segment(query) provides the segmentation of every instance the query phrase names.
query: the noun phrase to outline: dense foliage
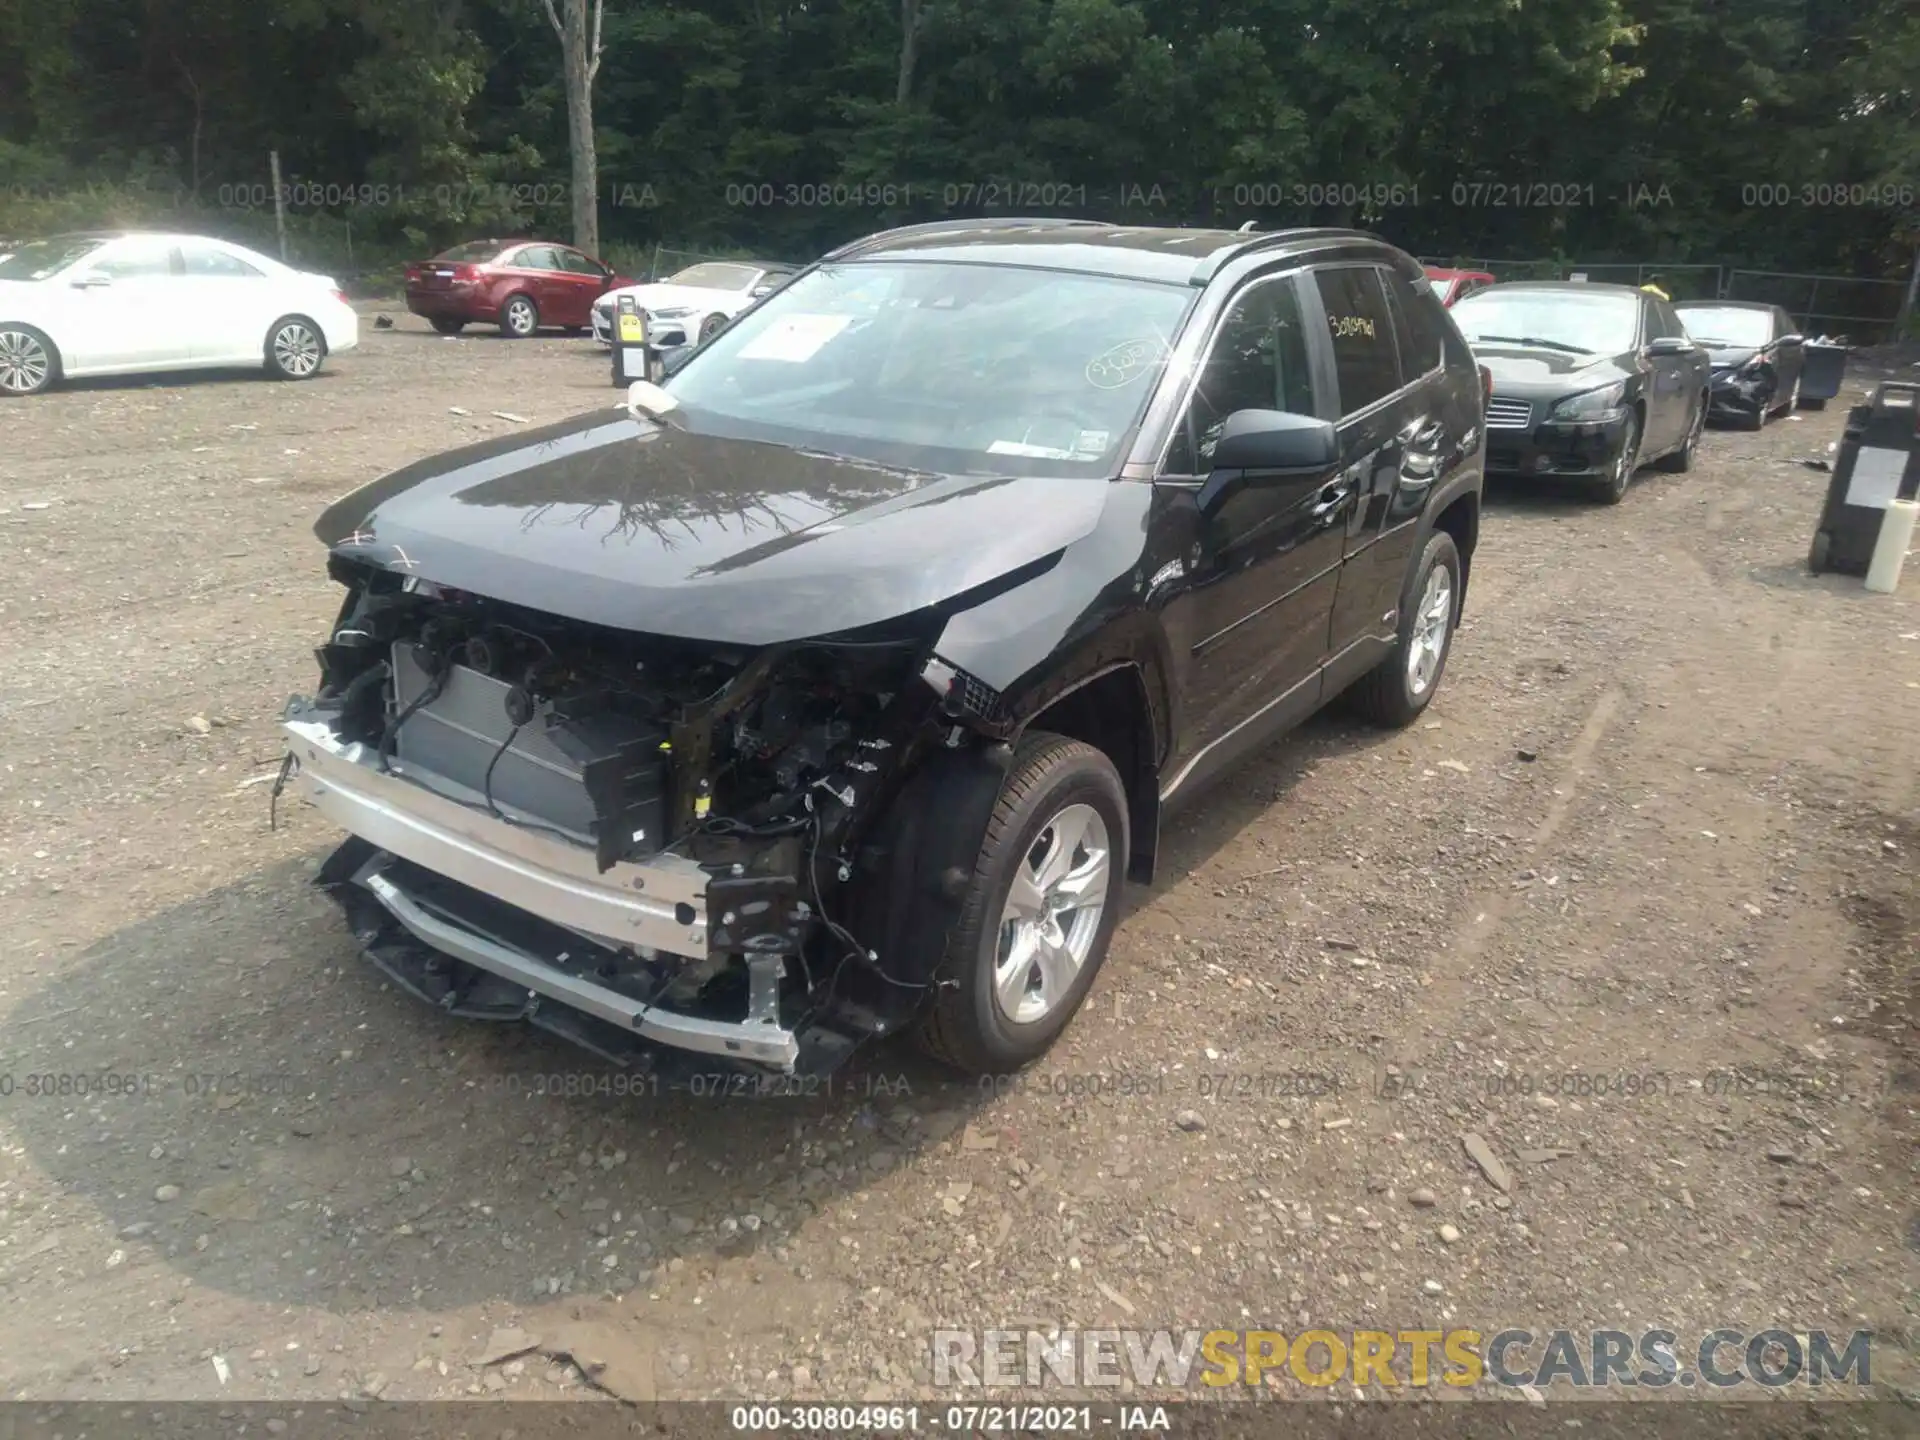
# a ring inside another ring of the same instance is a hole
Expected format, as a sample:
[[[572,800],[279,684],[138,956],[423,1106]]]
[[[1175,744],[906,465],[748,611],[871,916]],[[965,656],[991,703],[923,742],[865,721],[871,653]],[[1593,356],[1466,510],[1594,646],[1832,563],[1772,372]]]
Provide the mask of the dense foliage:
[[[606,0],[604,56],[593,85],[600,232],[608,244],[748,248],[798,258],[881,224],[989,211],[1064,212],[1169,223],[1309,220],[1370,225],[1420,253],[1693,260],[1906,277],[1920,208],[1920,5],[1894,0],[1433,0],[705,0]],[[338,247],[349,237],[364,264],[479,232],[534,228],[571,234],[567,114],[559,41],[540,0],[0,0],[0,233],[189,213],[240,238],[271,235],[268,151],[279,151],[297,245],[346,268]]]

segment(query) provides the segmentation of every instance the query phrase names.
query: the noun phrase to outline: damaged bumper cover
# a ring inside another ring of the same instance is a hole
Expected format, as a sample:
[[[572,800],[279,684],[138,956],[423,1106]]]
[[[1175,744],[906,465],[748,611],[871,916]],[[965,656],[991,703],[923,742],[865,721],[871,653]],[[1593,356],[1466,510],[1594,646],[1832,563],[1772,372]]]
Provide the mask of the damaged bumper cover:
[[[338,738],[326,712],[298,699],[290,704],[281,726],[294,767],[289,778],[322,813],[363,842],[350,873],[322,877],[357,894],[347,908],[368,955],[403,986],[456,1013],[529,1019],[554,1006],[597,1023],[547,1025],[618,1060],[631,1058],[589,1033],[602,1026],[635,1039],[790,1073],[802,1058],[802,1038],[780,1022],[778,994],[786,956],[749,953],[747,994],[738,1020],[682,1013],[657,1002],[641,968],[614,965],[623,956],[704,960],[734,909],[714,917],[708,909],[733,887],[689,859],[665,853],[599,870],[592,850],[552,835],[502,821],[477,804],[437,792],[382,768],[375,748]],[[500,983],[479,990],[447,971],[446,958]],[[392,925],[433,954],[408,956],[394,948]],[[393,925],[377,924],[357,897],[370,897]]]

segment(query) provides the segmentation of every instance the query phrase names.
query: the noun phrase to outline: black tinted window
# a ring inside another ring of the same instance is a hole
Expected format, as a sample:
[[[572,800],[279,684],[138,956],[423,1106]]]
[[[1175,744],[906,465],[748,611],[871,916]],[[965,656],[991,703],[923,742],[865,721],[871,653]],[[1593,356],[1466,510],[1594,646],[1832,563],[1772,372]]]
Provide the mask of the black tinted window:
[[[556,271],[562,269],[560,262],[553,249],[546,246],[530,246],[523,249],[509,260],[509,264],[515,268],[544,271]]]
[[[1345,267],[1314,272],[1324,306],[1335,358],[1342,414],[1353,414],[1400,388],[1393,322],[1376,269],[1369,267]]]
[[[155,241],[129,241],[113,246],[91,268],[116,280],[159,277],[173,274],[173,249],[168,243]]]
[[[185,274],[189,276],[229,278],[258,278],[262,274],[257,268],[223,250],[208,246],[189,243],[182,246]]]
[[[1317,414],[1310,369],[1309,351],[1293,279],[1283,278],[1259,282],[1236,298],[1219,327],[1195,387],[1189,408],[1175,436],[1165,469],[1172,474],[1204,474],[1210,469],[1213,448],[1226,417],[1242,409],[1277,409],[1304,415]]]
[[[1417,288],[1397,273],[1383,272],[1394,315],[1402,369],[1408,378],[1424,374],[1445,360],[1445,307],[1429,288]]]
[[[567,249],[559,249],[554,252],[559,259],[559,267],[569,272],[596,277],[604,277],[608,272],[594,260],[580,252]]]

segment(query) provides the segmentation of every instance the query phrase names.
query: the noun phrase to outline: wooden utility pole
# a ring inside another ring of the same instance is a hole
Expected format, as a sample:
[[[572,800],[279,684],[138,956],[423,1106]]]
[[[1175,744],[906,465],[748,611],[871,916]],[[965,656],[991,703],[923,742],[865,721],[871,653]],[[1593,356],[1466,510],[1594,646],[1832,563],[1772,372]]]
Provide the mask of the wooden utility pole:
[[[284,195],[281,180],[281,171],[277,149],[270,152],[270,171],[274,200],[277,239],[279,256],[284,264],[287,260],[287,248]]]
[[[540,0],[562,47],[564,87],[568,106],[574,246],[591,254],[598,255],[597,161],[592,110],[592,88],[602,53],[603,0],[561,0],[558,12],[554,0]]]

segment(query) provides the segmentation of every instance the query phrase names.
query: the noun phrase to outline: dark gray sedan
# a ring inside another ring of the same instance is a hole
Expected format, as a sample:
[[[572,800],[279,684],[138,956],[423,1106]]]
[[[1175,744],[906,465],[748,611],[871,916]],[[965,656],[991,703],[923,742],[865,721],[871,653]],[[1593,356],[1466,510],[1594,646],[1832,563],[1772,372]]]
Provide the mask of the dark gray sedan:
[[[1459,300],[1449,312],[1492,381],[1486,416],[1488,474],[1534,479],[1570,479],[1581,483],[1605,503],[1619,503],[1638,468],[1653,461],[1678,472],[1689,469],[1706,421],[1710,369],[1706,350],[1688,337],[1671,303],[1650,292],[1623,286],[1570,282],[1496,284]]]
[[[1798,405],[1805,353],[1805,339],[1786,310],[1764,302],[1713,301],[1685,302],[1674,307],[1690,335],[1709,351],[1712,370],[1711,419],[1728,421],[1748,430],[1760,430],[1773,413],[1791,413]]]

